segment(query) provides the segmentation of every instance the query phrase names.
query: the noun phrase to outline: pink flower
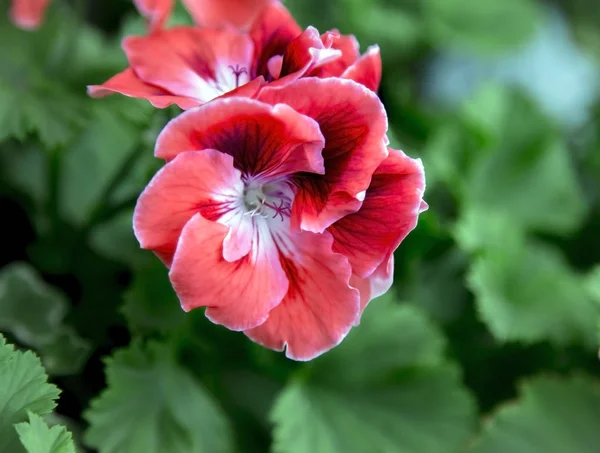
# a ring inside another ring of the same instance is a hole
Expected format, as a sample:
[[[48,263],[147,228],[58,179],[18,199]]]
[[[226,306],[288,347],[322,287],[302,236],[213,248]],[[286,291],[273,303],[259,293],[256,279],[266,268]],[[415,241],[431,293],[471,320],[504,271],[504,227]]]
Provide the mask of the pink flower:
[[[214,322],[244,333],[258,343],[275,350],[285,350],[289,358],[307,361],[336,346],[359,320],[362,310],[369,300],[385,291],[391,283],[393,264],[392,252],[415,225],[423,205],[424,178],[421,163],[386,147],[387,119],[382,105],[373,92],[352,81],[334,78],[320,79],[312,77],[261,90],[256,100],[237,97],[216,100],[188,111],[171,121],[158,137],[155,155],[167,161],[139,198],[134,215],[134,231],[142,247],[154,251],[170,269],[170,279],[185,311],[206,306],[206,316]]]
[[[138,10],[149,22],[150,32],[162,29],[170,17],[174,5],[173,0],[133,0]]]
[[[242,30],[247,30],[264,9],[270,4],[278,0],[182,0],[196,24],[203,27],[215,27],[232,26]],[[172,12],[174,0],[133,0],[139,11],[149,20],[152,30],[161,29]]]
[[[303,32],[282,4],[276,1],[259,2],[262,8],[247,32],[228,26],[213,28],[187,27],[162,28],[173,2],[161,0],[137,0],[138,7],[150,21],[151,33],[147,36],[128,37],[124,40],[123,47],[131,66],[101,85],[91,86],[87,89],[91,96],[98,97],[116,93],[149,100],[154,106],[162,108],[175,103],[185,110],[223,96],[235,96],[254,97],[265,83],[282,85],[301,77],[340,77],[357,81],[376,91],[381,75],[381,62],[378,46],[371,47],[364,56],[360,58],[357,41],[352,37],[340,35],[337,31],[326,32],[322,37],[313,26]],[[223,24],[222,7],[203,9],[204,15],[199,14],[198,4],[218,4],[207,0],[199,2],[190,0],[186,3],[196,19],[205,24],[209,17],[221,17],[216,23]],[[243,12],[238,14],[235,9],[230,9],[232,22],[241,23],[240,17],[249,17],[246,9],[242,8]],[[248,7],[251,2],[239,0],[224,2]]]
[[[13,0],[11,6],[10,17],[13,23],[20,28],[28,30],[32,30],[38,28],[43,20],[45,12],[50,0]]]

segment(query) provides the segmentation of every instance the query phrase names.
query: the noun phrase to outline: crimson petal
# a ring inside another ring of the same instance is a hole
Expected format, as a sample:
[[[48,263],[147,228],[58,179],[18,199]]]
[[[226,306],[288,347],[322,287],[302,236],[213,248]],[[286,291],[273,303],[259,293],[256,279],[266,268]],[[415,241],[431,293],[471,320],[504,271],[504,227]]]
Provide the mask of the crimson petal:
[[[193,150],[200,150],[208,148],[217,149],[234,157],[234,166],[247,175],[268,175],[272,177],[281,176],[297,172],[309,172],[324,173],[322,153],[324,140],[318,125],[314,120],[298,113],[286,105],[273,106],[249,99],[232,97],[228,99],[219,99],[192,110],[185,112],[170,122],[157,139],[155,155],[166,160],[171,160],[179,154]]]
[[[270,104],[285,103],[295,110],[316,120],[325,138],[323,157],[325,161],[325,175],[306,174],[296,177],[298,188],[292,211],[293,225],[307,231],[321,232],[344,216],[357,211],[360,207],[374,171],[387,156],[386,140],[387,118],[383,105],[372,91],[352,81],[332,78],[327,79],[303,78],[277,88],[266,87],[259,94],[259,100]]]
[[[390,148],[388,157],[381,163],[375,172],[360,210],[343,218],[331,226],[328,230],[335,238],[333,250],[348,257],[354,273],[361,277],[365,277],[373,273],[380,263],[396,249],[404,238],[416,227],[425,188],[425,180],[423,166],[419,159],[411,159],[402,152]]]
[[[302,33],[302,30],[284,6],[278,2],[273,2],[265,8],[253,24],[250,31],[250,35],[254,43],[255,49],[253,74],[258,75],[263,75],[268,81],[271,77],[269,69],[269,60],[274,57],[279,56],[283,56],[290,42]]]
[[[285,83],[303,76],[330,62],[339,59],[342,55],[342,51],[337,49],[331,48],[331,42],[329,47],[325,46],[317,30],[310,25],[303,33],[292,41],[287,47],[282,60],[282,65],[279,74],[280,78],[285,79]]]
[[[378,90],[382,75],[382,65],[380,51],[379,47],[375,45],[370,47],[364,55],[353,64],[345,70],[341,76],[343,78],[352,80],[365,86],[376,93]]]
[[[323,34],[321,38],[326,47],[330,47],[341,51],[341,57],[325,64],[315,70],[311,75],[323,78],[330,77],[340,77],[344,71],[358,60],[360,56],[359,49],[359,43],[353,35],[342,35],[336,30],[332,30]]]

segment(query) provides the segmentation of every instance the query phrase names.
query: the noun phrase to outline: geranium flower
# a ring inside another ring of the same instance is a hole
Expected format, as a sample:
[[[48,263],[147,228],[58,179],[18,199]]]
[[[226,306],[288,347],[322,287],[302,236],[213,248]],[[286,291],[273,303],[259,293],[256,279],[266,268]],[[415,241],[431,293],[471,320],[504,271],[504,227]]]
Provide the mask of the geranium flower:
[[[424,182],[421,163],[386,147],[387,120],[383,106],[375,94],[356,82],[334,78],[320,79],[312,77],[261,90],[257,100],[235,97],[216,100],[182,114],[167,125],[157,140],[155,155],[167,161],[139,198],[134,215],[134,231],[142,247],[154,251],[170,269],[169,277],[185,311],[205,306],[208,319],[237,331],[244,331],[248,337],[270,349],[285,350],[289,358],[307,361],[337,345],[358,321],[362,310],[371,298],[387,289],[391,281],[392,252],[415,225],[422,205]]]
[[[202,27],[215,27],[232,26],[242,30],[247,30],[266,7],[278,0],[182,0],[196,24]],[[173,0],[133,0],[139,11],[149,20],[152,31],[162,27],[170,15],[173,8]]]
[[[45,12],[51,0],[13,0],[11,5],[10,16],[12,22],[21,29],[32,30],[38,28],[43,21]]]
[[[185,110],[223,96],[238,96],[253,97],[265,83],[284,84],[301,77],[340,77],[355,80],[373,90],[377,89],[381,75],[381,63],[378,46],[371,47],[363,57],[359,56],[358,44],[353,37],[342,36],[335,30],[320,36],[315,27],[309,27],[303,32],[281,3],[273,1],[264,6],[248,33],[229,26],[214,28],[189,27],[185,26],[162,29],[171,4],[163,0],[145,1],[138,0],[139,9],[149,18],[152,32],[147,36],[128,37],[123,41],[123,48],[131,66],[101,85],[88,87],[90,96],[99,97],[115,93],[149,100],[154,106],[162,108],[175,103]],[[190,0],[186,3],[190,9],[195,5],[214,2],[195,2]],[[248,5],[247,1],[233,2]]]

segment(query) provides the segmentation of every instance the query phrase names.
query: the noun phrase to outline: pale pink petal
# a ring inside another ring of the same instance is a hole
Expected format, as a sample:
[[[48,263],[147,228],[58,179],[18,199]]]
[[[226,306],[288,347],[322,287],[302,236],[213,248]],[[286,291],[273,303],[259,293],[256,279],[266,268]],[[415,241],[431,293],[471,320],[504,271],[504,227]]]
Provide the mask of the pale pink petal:
[[[199,307],[208,307],[205,314],[212,322],[223,325],[232,330],[245,330],[264,323],[270,311],[279,304],[288,291],[289,284],[280,262],[278,252],[268,231],[255,228],[252,252],[234,263],[223,259],[223,242],[228,233],[229,227],[206,219],[197,213],[185,226],[181,234],[169,276],[183,307],[186,311]]]
[[[10,15],[11,21],[20,28],[27,30],[32,30],[38,28],[43,20],[45,12],[51,0],[12,0]]]
[[[222,27],[228,25],[232,25],[243,30],[248,30],[251,25],[263,10],[270,4],[277,0],[183,0],[183,2],[192,17],[197,24],[203,27]]]
[[[389,148],[389,156],[381,163],[375,172],[360,210],[343,218],[332,225],[328,230],[334,237],[333,250],[348,257],[354,273],[361,277],[369,276],[399,245],[410,232],[416,227],[425,189],[425,179],[423,166],[420,160],[408,157],[403,152]]]
[[[126,70],[116,75],[101,85],[96,85],[88,86],[88,94],[92,97],[100,98],[117,93],[134,98],[140,98],[148,100],[152,105],[158,108],[164,108],[174,104],[185,110],[202,104],[197,99],[181,96],[176,96],[169,92],[159,87],[148,84],[139,79],[135,73],[131,68],[127,68]]]
[[[276,241],[281,250],[283,266],[289,281],[289,291],[279,306],[272,310],[266,322],[258,327],[244,331],[252,340],[271,349],[282,350],[286,346],[286,356],[295,360],[310,360],[339,344],[357,320],[360,307],[359,294],[357,290],[349,286],[351,271],[346,258],[331,251],[332,239],[328,233],[318,234],[307,232],[300,232],[286,237],[277,237]]]
[[[282,87],[274,88],[266,87],[259,92],[259,100],[272,104],[285,103],[297,111],[316,120],[325,138],[324,156],[326,175],[302,175],[295,178],[298,188],[292,211],[292,223],[305,231],[321,232],[339,219],[359,209],[374,171],[387,156],[388,152],[385,143],[387,127],[387,118],[383,105],[373,92],[352,81],[333,78],[321,79],[311,77],[297,80]]]
[[[285,105],[272,106],[264,103],[248,99],[232,97],[213,101],[198,108],[185,112],[170,122],[157,139],[155,155],[166,160],[171,160],[180,153],[208,148],[217,149],[234,157],[234,165],[246,175],[267,175],[271,177],[281,176],[297,172],[309,172],[324,173],[322,151],[324,140],[317,123],[309,117],[302,115]]]
[[[235,200],[238,200],[243,190],[240,172],[234,168],[232,157],[215,150],[207,150],[183,153],[167,164],[155,175],[139,198],[135,210],[133,220],[134,233],[143,248],[153,250],[169,267],[183,227],[198,212],[208,219],[217,220],[235,208]]]
[[[206,102],[247,84],[250,80],[251,63],[253,52],[253,44],[248,35],[229,29],[214,30],[191,27],[176,27],[157,32],[147,36],[126,38],[122,44],[130,64],[137,76],[145,82],[162,88],[175,95],[188,97],[201,102]]]

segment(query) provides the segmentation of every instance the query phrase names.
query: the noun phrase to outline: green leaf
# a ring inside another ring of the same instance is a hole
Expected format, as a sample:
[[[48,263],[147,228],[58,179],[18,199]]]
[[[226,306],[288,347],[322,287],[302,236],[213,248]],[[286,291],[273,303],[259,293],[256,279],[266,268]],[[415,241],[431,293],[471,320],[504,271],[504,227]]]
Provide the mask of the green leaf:
[[[127,349],[121,350],[108,360],[106,370],[108,388],[92,402],[91,408],[84,414],[90,425],[85,437],[86,443],[104,453],[179,453],[202,452],[213,453],[230,452],[232,448],[231,434],[228,422],[220,407],[190,373],[175,362],[171,352],[166,346],[156,343],[149,343],[145,348],[136,343]]]
[[[26,449],[28,453],[75,453],[75,446],[72,439],[72,435],[67,431],[65,427],[57,425],[50,427],[46,424],[42,418],[35,414],[28,412],[29,422],[20,423],[15,425],[15,428],[23,445]]]
[[[3,13],[0,17],[0,59],[3,63],[0,68],[0,141],[12,137],[22,140],[31,133],[37,135],[42,143],[50,148],[67,143],[71,139],[86,115],[82,105],[86,100],[84,91],[79,89],[76,94],[64,83],[59,71],[68,71],[70,54],[70,42],[76,42],[75,37],[77,22],[68,8],[51,8],[42,27],[34,33],[20,30],[7,20],[7,6],[0,6]]]
[[[68,142],[82,123],[85,116],[81,107],[82,102],[73,95],[55,83],[38,80],[42,77],[33,73],[29,73],[18,83],[10,83],[0,79],[0,142],[11,136],[22,141],[29,133],[36,133],[42,143],[51,148]]]
[[[153,254],[145,253],[142,259],[137,262],[134,269],[134,278],[131,286],[125,294],[125,303],[122,308],[122,312],[126,318],[129,326],[132,330],[144,333],[155,332],[165,332],[180,327],[185,320],[185,314],[168,278],[168,271],[162,262]]]
[[[463,277],[467,262],[467,257],[454,247],[451,251],[434,259],[421,259],[413,264],[411,277],[398,291],[402,298],[413,303],[441,322],[449,322],[454,321],[467,309],[468,291],[463,284]]]
[[[528,230],[564,235],[571,233],[581,224],[587,213],[586,201],[575,172],[573,160],[564,142],[553,130],[549,123],[529,101],[516,93],[488,86],[465,106],[465,118],[486,136],[490,151],[482,158],[478,158],[477,163],[469,173],[467,186],[464,196],[464,204],[481,209],[496,210]]]
[[[47,202],[48,192],[48,156],[40,147],[28,144],[24,146],[17,146],[15,142],[3,144],[0,148],[0,168],[2,180],[9,183],[13,187],[29,196],[36,205],[37,211],[41,210],[42,205]]]
[[[18,262],[4,267],[0,272],[0,329],[10,332],[21,342],[36,349],[41,356],[44,365],[50,374],[61,375],[75,374],[81,369],[88,357],[90,349],[89,343],[82,339],[69,327],[63,325],[63,320],[68,310],[69,305],[64,295],[53,287],[45,283],[30,265]]]
[[[125,263],[134,263],[141,258],[144,253],[134,235],[132,223],[133,215],[133,209],[125,209],[107,221],[96,226],[91,232],[89,238],[91,247],[106,257]]]
[[[395,305],[389,296],[372,302],[366,310],[360,325],[351,332],[341,345],[308,364],[301,375],[305,378],[292,381],[279,397],[271,414],[275,426],[274,437],[274,452],[279,453],[359,453],[375,450],[382,453],[422,452],[427,453],[451,453],[460,451],[474,427],[475,407],[469,394],[462,386],[457,368],[444,360],[442,352],[444,344],[442,334],[413,307]]]
[[[26,263],[18,262],[4,267],[0,272],[0,329],[12,332],[19,341],[29,345],[44,343],[53,335],[53,331],[60,326],[67,311],[67,302],[62,294],[53,287],[44,283],[33,269]]]
[[[90,342],[81,338],[74,329],[69,326],[62,325],[54,331],[52,336],[44,343],[38,346],[34,345],[42,357],[42,361],[49,374],[59,376],[76,375],[82,370],[87,362],[91,352],[91,346]]]
[[[523,43],[533,34],[540,22],[540,9],[536,2],[531,0],[505,0],[501,2],[494,0],[479,0],[475,2],[467,2],[460,0],[422,0],[431,40],[438,46],[453,49],[465,49],[485,54],[504,52],[514,48]]]
[[[27,410],[39,414],[47,414],[53,410],[60,392],[55,386],[47,382],[47,377],[38,357],[30,351],[23,352],[15,351],[13,346],[6,344],[4,337],[0,334],[0,409],[0,451],[10,453],[14,451],[21,451],[16,433],[12,425],[27,420]]]
[[[120,116],[114,114],[117,105],[113,99],[94,100],[90,122],[83,132],[66,151],[61,162],[60,211],[64,217],[76,225],[81,225],[86,221],[100,202],[104,201],[102,197],[110,187],[112,180],[129,158],[139,140],[140,129],[130,122],[126,121]],[[127,109],[126,99],[119,99],[119,109]]]
[[[600,440],[598,425],[600,418],[600,382],[589,377],[579,376],[566,379],[553,377],[538,377],[525,383],[522,387],[520,399],[501,408],[485,423],[480,439],[469,449],[469,453],[597,453]]]
[[[582,344],[592,348],[595,344],[596,321],[600,313],[600,306],[594,303],[586,290],[583,277],[571,270],[558,250],[540,243],[513,238],[505,243],[498,241],[495,248],[475,258],[468,275],[468,285],[474,293],[480,315],[496,338],[503,341],[514,341],[533,342],[547,340],[559,345]]]

